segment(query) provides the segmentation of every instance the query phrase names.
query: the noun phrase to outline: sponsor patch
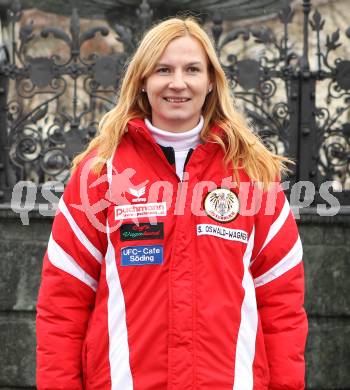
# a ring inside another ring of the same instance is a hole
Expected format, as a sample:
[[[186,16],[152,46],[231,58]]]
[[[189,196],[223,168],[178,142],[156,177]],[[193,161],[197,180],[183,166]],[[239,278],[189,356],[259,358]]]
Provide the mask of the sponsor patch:
[[[163,263],[163,245],[146,245],[144,246],[130,246],[121,248],[121,265],[124,266],[152,265],[153,264],[158,265]]]
[[[219,188],[209,192],[206,196],[204,200],[204,209],[207,215],[216,221],[220,222],[225,223],[229,222],[236,218],[239,212],[239,202],[238,198],[236,194],[230,190],[225,188]]]
[[[164,238],[164,224],[162,223],[150,224],[152,223],[141,223],[137,224],[123,224],[120,228],[120,237],[121,241],[139,240],[162,239]]]
[[[123,205],[115,206],[115,220],[133,219],[138,218],[147,217],[166,216],[167,212],[166,206],[166,202],[161,202],[159,203],[133,204],[127,204]]]
[[[237,229],[233,229],[215,225],[211,224],[197,224],[197,236],[204,235],[209,235],[219,237],[228,240],[235,241],[239,241],[244,243],[248,243],[248,235],[245,231]]]

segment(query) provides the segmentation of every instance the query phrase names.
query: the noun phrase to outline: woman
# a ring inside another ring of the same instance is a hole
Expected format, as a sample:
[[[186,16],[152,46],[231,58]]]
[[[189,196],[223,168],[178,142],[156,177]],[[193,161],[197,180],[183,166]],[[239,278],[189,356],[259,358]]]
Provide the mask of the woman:
[[[194,20],[173,18],[159,24],[146,34],[129,65],[122,84],[117,105],[102,121],[100,133],[74,162],[74,172],[61,199],[44,261],[42,280],[37,309],[37,377],[38,389],[171,389],[300,390],[304,388],[304,353],[307,325],[303,304],[303,283],[302,248],[293,216],[278,182],[287,160],[270,153],[243,122],[234,109],[226,79],[209,38]]]

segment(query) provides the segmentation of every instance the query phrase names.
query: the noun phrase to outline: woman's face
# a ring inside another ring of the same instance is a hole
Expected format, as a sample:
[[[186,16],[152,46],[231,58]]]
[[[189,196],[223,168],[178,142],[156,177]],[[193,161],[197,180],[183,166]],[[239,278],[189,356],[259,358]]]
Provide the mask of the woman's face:
[[[144,86],[152,111],[152,121],[153,125],[162,129],[174,132],[180,132],[192,129],[197,125],[206,96],[212,87],[209,77],[207,56],[201,44],[195,39],[189,36],[184,36],[173,40],[168,45],[159,59],[152,74],[145,81]]]

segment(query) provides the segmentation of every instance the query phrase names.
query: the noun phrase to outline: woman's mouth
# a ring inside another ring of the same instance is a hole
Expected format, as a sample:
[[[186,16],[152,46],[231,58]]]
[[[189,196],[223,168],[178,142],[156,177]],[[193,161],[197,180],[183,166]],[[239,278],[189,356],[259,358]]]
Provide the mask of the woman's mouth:
[[[166,102],[175,103],[181,103],[186,102],[190,100],[190,98],[169,97],[165,97],[164,100],[168,101]]]

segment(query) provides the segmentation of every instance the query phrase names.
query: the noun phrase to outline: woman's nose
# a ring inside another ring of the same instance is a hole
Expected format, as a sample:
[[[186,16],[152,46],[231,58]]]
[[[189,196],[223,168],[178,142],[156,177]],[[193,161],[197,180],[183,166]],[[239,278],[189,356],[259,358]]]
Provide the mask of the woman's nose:
[[[184,76],[182,72],[174,72],[173,76],[169,84],[169,88],[178,89],[183,89],[187,87],[187,85]]]

